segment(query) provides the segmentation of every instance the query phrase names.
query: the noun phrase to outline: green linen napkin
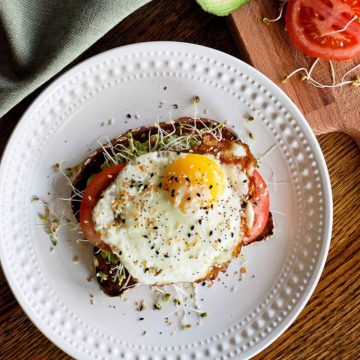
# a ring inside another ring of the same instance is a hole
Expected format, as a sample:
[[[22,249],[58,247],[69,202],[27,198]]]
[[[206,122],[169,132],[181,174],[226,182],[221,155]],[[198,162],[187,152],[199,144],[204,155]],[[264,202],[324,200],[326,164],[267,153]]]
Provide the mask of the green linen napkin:
[[[0,0],[0,117],[9,110],[26,96],[62,69],[114,26],[132,12],[151,0]]]

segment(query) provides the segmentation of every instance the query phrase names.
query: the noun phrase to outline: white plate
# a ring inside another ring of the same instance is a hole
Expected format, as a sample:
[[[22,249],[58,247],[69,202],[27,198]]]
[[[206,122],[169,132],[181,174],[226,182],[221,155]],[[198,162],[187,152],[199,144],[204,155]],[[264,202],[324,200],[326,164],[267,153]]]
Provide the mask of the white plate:
[[[81,359],[189,359],[248,358],[259,352],[276,339],[294,320],[306,303],[319,279],[329,247],[332,223],[332,200],[328,173],[319,145],[304,118],[282,91],[256,70],[235,58],[214,50],[191,44],[167,42],[156,42],[132,45],[106,52],[88,60],[64,74],[45,90],[26,112],[13,134],[2,160],[0,180],[0,232],[2,265],[14,294],[29,317],[48,338],[73,357]],[[198,290],[201,307],[210,315],[188,330],[177,330],[178,324],[166,325],[164,319],[171,307],[157,311],[150,309],[140,313],[135,310],[135,301],[147,296],[147,289],[140,287],[127,293],[127,301],[107,297],[101,293],[96,283],[86,283],[90,270],[90,250],[76,245],[76,239],[64,230],[62,239],[53,252],[49,251],[50,243],[37,218],[38,207],[31,203],[31,196],[36,195],[46,199],[70,192],[64,181],[54,176],[52,165],[59,162],[73,164],[82,159],[100,136],[105,135],[111,138],[131,127],[169,118],[171,105],[177,103],[180,109],[172,111],[172,118],[194,114],[192,99],[197,94],[201,100],[196,112],[201,116],[207,108],[206,117],[228,122],[251,147],[254,154],[263,157],[260,170],[269,184],[272,208],[277,226],[274,239],[247,247],[245,251],[248,272],[241,281],[235,272],[241,264],[234,262],[212,289],[200,286]],[[244,119],[250,114],[256,117],[254,122],[248,124]],[[81,255],[80,263],[73,262],[73,255]],[[113,119],[113,125],[100,125],[109,119]],[[249,130],[255,135],[255,141],[248,139]],[[94,294],[94,304],[90,303],[89,293]]]

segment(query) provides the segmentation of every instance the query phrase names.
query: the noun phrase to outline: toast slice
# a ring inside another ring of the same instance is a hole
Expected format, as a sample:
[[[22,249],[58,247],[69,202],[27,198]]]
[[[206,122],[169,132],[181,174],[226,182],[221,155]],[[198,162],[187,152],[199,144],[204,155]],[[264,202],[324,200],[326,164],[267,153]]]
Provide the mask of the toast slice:
[[[168,150],[176,151],[198,153],[213,153],[215,156],[220,150],[225,159],[231,162],[231,158],[226,158],[226,144],[234,142],[242,145],[247,153],[245,166],[256,166],[256,160],[251,153],[248,146],[241,141],[233,130],[225,125],[209,119],[196,119],[186,117],[173,121],[163,122],[149,126],[144,126],[129,130],[125,133],[117,137],[107,144],[91,153],[77,168],[77,175],[73,183],[74,187],[80,192],[85,190],[89,180],[95,174],[99,173],[107,164],[108,159],[104,152],[110,152],[114,149],[127,148],[136,145],[146,152],[146,144],[152,141],[152,136],[158,134],[160,130],[165,134],[172,134],[173,137],[180,137],[201,130],[206,134],[208,129],[218,136],[205,135],[200,141],[195,135],[195,140],[180,149],[176,148]],[[94,260],[98,282],[104,292],[111,296],[115,296],[120,295],[123,291],[136,285],[136,280],[129,275],[126,270],[121,267],[119,260],[108,251],[101,250],[101,244],[98,244],[99,248],[95,246],[94,251]],[[271,213],[269,213],[267,224],[262,234],[251,241],[252,242],[264,240],[272,236],[274,232],[274,221]],[[74,215],[79,222],[80,202],[81,198],[72,193],[74,201],[71,204]],[[213,268],[209,274],[208,278],[202,280],[212,280],[217,277],[218,273],[226,270],[228,264],[223,264],[218,268]],[[127,162],[123,159],[119,158],[120,161]],[[247,245],[251,242],[248,242],[241,245]],[[240,245],[238,252],[242,249]]]

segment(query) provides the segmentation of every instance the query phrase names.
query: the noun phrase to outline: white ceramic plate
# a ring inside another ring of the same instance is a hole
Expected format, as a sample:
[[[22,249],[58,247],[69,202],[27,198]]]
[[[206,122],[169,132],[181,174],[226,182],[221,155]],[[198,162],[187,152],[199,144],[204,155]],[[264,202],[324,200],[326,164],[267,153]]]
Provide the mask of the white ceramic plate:
[[[259,352],[276,339],[294,320],[308,300],[321,274],[328,250],[332,224],[332,201],[328,173],[319,145],[304,118],[282,91],[256,70],[235,58],[208,48],[184,43],[156,42],[132,45],[106,52],[88,60],[64,74],[43,92],[27,111],[14,132],[2,160],[0,182],[0,219],[1,261],[9,283],[17,299],[29,317],[47,337],[66,352],[79,359],[207,359],[248,358]],[[181,330],[176,320],[170,325],[165,324],[165,317],[173,310],[170,304],[159,312],[149,309],[141,313],[136,312],[134,302],[149,295],[144,286],[128,292],[125,301],[103,295],[95,282],[85,281],[91,271],[91,249],[76,244],[76,237],[65,231],[54,251],[49,252],[50,242],[37,217],[38,207],[30,202],[35,194],[47,200],[55,196],[68,195],[70,191],[63,179],[55,176],[51,165],[60,162],[71,165],[82,159],[89,150],[97,147],[96,140],[105,135],[111,138],[130,128],[159,120],[195,114],[192,99],[196,95],[201,98],[196,113],[221,121],[227,121],[251,148],[255,156],[262,157],[260,170],[269,185],[272,210],[277,224],[274,239],[247,247],[244,252],[247,270],[241,281],[235,272],[241,265],[236,261],[212,288],[201,287],[197,290],[201,308],[210,315],[188,330]],[[250,114],[256,119],[250,124],[244,120]],[[75,255],[81,256],[78,264],[72,260]],[[254,133],[255,140],[248,139],[248,132]],[[175,102],[179,108],[169,112]],[[107,119],[114,119],[108,126]]]

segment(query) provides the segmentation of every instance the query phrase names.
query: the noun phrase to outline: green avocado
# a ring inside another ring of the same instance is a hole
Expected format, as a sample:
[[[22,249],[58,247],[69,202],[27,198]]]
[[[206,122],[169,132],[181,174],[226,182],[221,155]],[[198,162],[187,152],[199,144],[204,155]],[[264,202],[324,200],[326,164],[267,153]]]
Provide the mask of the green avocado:
[[[246,4],[249,0],[197,0],[198,3],[202,8],[205,11],[218,16],[226,16],[228,15],[235,10],[242,6]]]

